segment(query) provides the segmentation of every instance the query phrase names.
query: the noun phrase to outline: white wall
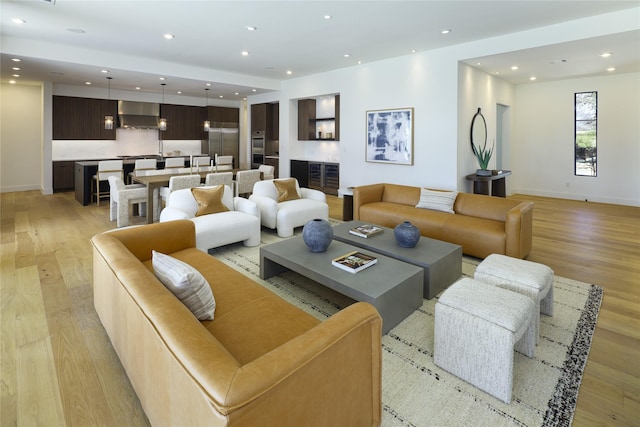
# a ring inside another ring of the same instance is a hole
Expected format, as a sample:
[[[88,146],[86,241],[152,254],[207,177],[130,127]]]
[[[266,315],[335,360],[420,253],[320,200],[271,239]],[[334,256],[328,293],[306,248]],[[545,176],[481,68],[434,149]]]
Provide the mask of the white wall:
[[[517,107],[515,114],[515,138],[512,144],[515,174],[512,181],[516,192],[527,194],[629,205],[640,206],[640,73],[631,73],[622,75],[566,80],[547,83],[521,85],[516,88]],[[574,176],[574,92],[598,91],[598,126],[597,133],[598,177]]]
[[[0,119],[0,191],[5,192],[42,189],[41,172],[43,165],[43,143],[43,115],[42,111],[43,87],[22,85],[2,84],[0,88],[1,92]]]

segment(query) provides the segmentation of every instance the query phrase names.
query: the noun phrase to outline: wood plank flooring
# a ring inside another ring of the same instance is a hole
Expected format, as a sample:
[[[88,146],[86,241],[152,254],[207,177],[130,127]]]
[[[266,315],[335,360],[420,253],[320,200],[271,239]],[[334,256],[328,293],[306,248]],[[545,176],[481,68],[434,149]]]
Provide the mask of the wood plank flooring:
[[[0,308],[0,426],[28,425],[67,426],[146,426],[148,421],[101,324],[93,308],[92,293],[92,258],[89,240],[94,234],[116,227],[109,221],[108,204],[81,206],[70,192],[44,196],[37,191],[0,194]],[[528,259],[549,265],[558,275],[601,285],[605,290],[592,347],[580,390],[574,426],[640,426],[640,208],[571,201],[519,195],[513,198],[535,201],[533,249]],[[329,196],[330,215],[341,220],[343,200]]]

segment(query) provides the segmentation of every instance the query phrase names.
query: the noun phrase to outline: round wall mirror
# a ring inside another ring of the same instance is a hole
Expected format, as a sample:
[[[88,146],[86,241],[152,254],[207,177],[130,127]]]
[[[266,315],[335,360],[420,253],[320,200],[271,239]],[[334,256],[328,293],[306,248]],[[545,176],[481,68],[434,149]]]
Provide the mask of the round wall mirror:
[[[476,146],[479,148],[486,147],[487,135],[487,128],[485,119],[481,112],[481,108],[479,107],[472,120],[470,132],[470,140],[472,149],[475,155],[476,153]]]

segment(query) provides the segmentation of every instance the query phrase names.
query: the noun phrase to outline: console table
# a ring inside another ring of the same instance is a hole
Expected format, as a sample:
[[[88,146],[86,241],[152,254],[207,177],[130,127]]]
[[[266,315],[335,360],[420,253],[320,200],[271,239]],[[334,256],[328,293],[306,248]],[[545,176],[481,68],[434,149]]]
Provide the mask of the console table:
[[[500,197],[506,197],[506,177],[510,175],[512,171],[501,170],[503,171],[492,171],[492,175],[484,176],[475,174],[470,174],[466,176],[467,180],[473,181],[473,193],[476,194],[490,195]]]

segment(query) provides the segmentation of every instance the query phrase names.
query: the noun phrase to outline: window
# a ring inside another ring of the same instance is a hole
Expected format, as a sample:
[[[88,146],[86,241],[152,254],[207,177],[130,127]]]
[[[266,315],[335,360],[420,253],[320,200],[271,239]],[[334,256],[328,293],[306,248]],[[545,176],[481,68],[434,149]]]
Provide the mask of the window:
[[[575,134],[575,176],[597,176],[597,92],[585,92],[575,93]]]

